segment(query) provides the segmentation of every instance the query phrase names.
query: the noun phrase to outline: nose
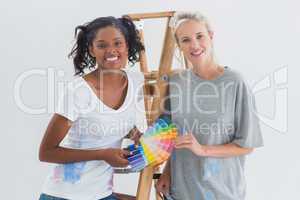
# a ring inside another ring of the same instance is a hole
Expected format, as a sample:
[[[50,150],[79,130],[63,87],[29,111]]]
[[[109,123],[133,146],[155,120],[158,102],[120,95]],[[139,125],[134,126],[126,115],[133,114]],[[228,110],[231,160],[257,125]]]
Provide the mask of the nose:
[[[115,54],[117,51],[115,47],[111,45],[112,46],[110,46],[106,49],[106,53],[111,54]]]
[[[194,38],[191,42],[191,49],[194,49],[192,50],[197,49],[198,49],[200,45],[199,46],[199,42],[195,39]]]

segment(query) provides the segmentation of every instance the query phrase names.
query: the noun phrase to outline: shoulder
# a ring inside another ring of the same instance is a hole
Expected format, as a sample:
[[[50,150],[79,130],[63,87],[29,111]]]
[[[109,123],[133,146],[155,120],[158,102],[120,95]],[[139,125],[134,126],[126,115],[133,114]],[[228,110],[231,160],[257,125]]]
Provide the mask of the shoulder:
[[[140,71],[139,71],[136,69],[131,68],[127,68],[124,70],[126,73],[126,74],[128,77],[129,78],[135,81],[144,81],[144,74]]]
[[[239,83],[243,83],[242,84],[246,82],[246,80],[242,73],[232,68],[226,67],[225,66],[224,77],[224,78],[229,79],[233,81],[235,81]]]
[[[92,95],[91,93],[91,89],[89,89],[88,84],[84,79],[83,77],[74,77],[74,78],[66,83],[64,89],[64,95],[62,96],[68,96],[68,98],[78,103],[79,102],[83,102],[87,100],[90,100]]]
[[[168,75],[170,83],[171,82],[176,82],[182,79],[187,77],[189,72],[189,70],[187,69],[177,69],[179,70],[174,70]]]
[[[232,81],[235,82],[236,88],[236,92],[241,95],[247,95],[252,94],[251,88],[250,85],[244,75],[240,72],[231,68],[227,68],[226,75],[227,78]]]

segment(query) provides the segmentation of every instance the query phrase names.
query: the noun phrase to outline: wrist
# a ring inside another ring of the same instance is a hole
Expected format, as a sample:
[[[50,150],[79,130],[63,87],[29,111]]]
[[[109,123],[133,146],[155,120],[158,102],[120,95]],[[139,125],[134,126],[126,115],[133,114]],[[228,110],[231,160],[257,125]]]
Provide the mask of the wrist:
[[[109,149],[98,149],[100,150],[96,150],[96,154],[95,157],[96,159],[94,160],[101,160],[106,161],[107,150]]]
[[[207,156],[207,146],[205,145],[199,145],[199,147],[197,153],[198,156],[203,156],[201,157]]]

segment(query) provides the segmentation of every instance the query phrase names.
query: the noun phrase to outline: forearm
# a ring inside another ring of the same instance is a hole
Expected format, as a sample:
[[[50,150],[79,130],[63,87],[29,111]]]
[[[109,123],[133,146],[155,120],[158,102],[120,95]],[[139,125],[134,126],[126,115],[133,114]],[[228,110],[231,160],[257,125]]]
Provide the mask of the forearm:
[[[199,156],[208,157],[217,157],[222,158],[238,156],[248,154],[252,152],[253,150],[253,148],[247,148],[241,147],[234,143],[227,143],[229,144],[217,145],[201,145],[199,148],[198,154]]]
[[[170,159],[168,159],[163,171],[163,174],[170,175]]]
[[[67,163],[84,161],[93,160],[104,160],[105,158],[105,149],[97,150],[87,150],[71,149],[60,147],[56,147],[56,148],[45,150],[41,150],[39,154],[39,157],[40,161],[54,163]]]

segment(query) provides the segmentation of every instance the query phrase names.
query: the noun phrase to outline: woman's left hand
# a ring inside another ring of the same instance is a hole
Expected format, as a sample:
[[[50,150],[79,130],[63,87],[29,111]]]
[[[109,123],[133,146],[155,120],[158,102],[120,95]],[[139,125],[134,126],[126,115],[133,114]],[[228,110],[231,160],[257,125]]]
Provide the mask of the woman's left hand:
[[[184,148],[188,149],[194,153],[195,154],[199,156],[201,156],[203,151],[203,146],[200,144],[199,144],[197,140],[192,133],[188,133],[187,135],[177,137],[177,138],[175,142],[175,148],[179,149]]]

